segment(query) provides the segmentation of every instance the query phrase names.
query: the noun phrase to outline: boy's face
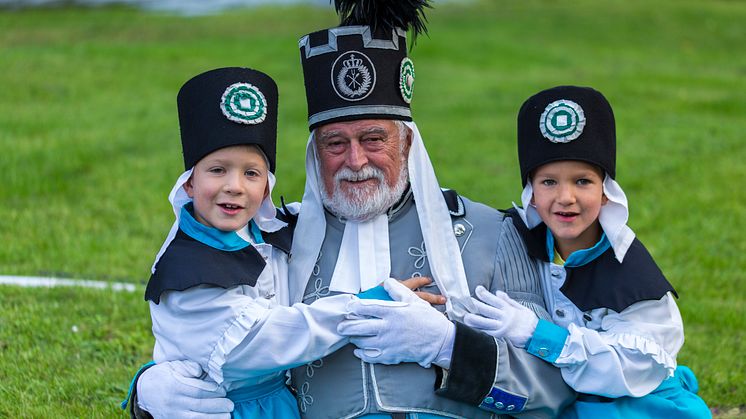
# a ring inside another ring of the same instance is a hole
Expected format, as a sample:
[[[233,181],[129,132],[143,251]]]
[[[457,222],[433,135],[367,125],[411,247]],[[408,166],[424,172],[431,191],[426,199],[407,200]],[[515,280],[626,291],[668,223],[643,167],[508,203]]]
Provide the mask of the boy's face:
[[[557,247],[564,258],[574,251],[591,247],[596,243],[600,235],[600,226],[598,218],[602,205],[606,204],[607,199],[603,192],[603,172],[597,167],[586,162],[568,160],[553,162],[540,166],[535,172],[532,178],[533,197],[532,202],[541,218],[553,234]]]
[[[196,221],[223,231],[235,231],[244,227],[255,214],[268,193],[268,167],[262,154],[253,147],[240,145],[219,149],[202,158],[195,166],[191,177],[184,185],[184,189],[193,200]]]

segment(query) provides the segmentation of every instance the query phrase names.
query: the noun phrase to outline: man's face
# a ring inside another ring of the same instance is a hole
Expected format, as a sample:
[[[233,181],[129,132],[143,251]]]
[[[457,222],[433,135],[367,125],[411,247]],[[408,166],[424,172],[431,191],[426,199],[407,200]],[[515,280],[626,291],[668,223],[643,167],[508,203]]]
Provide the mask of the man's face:
[[[396,123],[391,120],[359,120],[355,121],[333,123],[321,126],[316,130],[315,139],[320,165],[320,180],[322,184],[322,197],[325,205],[336,215],[355,220],[369,219],[384,212],[398,200],[406,188],[408,179],[406,167],[406,157],[409,151],[410,139],[408,135],[402,139]]]

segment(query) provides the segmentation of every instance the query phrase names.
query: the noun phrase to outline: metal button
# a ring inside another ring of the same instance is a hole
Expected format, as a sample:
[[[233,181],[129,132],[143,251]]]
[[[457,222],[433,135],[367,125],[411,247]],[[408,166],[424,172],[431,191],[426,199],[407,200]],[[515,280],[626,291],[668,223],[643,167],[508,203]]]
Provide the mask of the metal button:
[[[504,408],[504,404],[500,402],[496,402],[498,403],[495,403],[495,408],[498,409],[502,409]]]
[[[563,318],[565,316],[565,312],[563,310],[559,309],[558,308],[555,312],[558,317]]]
[[[586,313],[586,314],[583,315],[583,319],[586,321],[591,321],[593,320],[591,315],[590,315]]]
[[[493,404],[495,399],[489,396],[485,398],[483,402],[486,404]]]
[[[547,357],[549,353],[549,352],[548,348],[542,347],[543,348],[539,348],[537,352],[539,356],[543,357]]]
[[[510,411],[515,409],[515,406],[511,404],[512,405],[508,405],[506,408],[506,410]]]
[[[454,225],[454,232],[457,237],[460,237],[464,235],[466,231],[466,227],[462,224],[459,223]]]

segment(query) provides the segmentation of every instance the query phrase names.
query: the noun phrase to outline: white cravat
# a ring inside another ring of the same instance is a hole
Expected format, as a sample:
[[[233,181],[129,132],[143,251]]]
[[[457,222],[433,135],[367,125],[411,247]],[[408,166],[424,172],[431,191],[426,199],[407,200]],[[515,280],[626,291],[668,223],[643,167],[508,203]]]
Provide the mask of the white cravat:
[[[381,214],[370,220],[362,222],[347,221],[345,227],[338,257],[330,285],[330,290],[335,291],[355,294],[377,286],[390,276],[390,256],[388,226],[388,218],[386,214]]]

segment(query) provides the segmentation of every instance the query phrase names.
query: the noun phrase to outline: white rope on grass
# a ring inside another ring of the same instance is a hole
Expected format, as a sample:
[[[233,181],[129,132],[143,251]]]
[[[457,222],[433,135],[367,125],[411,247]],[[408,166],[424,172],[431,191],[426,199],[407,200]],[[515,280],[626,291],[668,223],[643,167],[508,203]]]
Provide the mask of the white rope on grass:
[[[134,284],[128,283],[87,280],[50,277],[7,276],[0,275],[0,285],[11,285],[27,287],[47,287],[74,286],[99,289],[110,289],[114,291],[122,291],[135,292],[138,287]]]

